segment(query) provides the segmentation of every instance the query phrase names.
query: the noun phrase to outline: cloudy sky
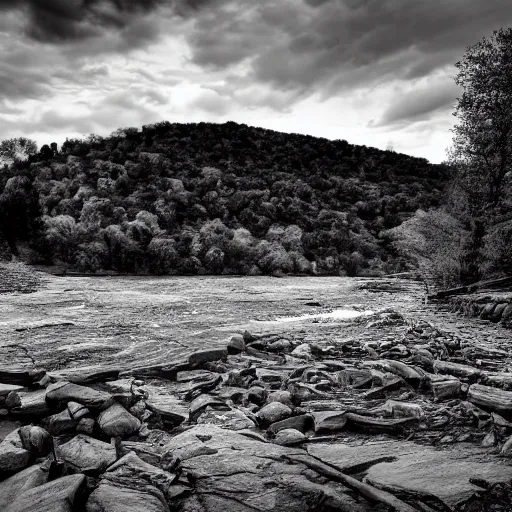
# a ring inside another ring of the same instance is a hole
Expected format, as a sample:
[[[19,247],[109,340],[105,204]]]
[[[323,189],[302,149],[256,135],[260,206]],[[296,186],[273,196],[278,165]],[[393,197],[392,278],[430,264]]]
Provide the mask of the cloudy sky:
[[[459,93],[453,82],[454,65],[467,47],[498,28],[512,25],[512,5],[509,0],[95,0],[0,0],[0,140],[23,134],[42,144],[91,133],[107,135],[119,127],[136,126],[162,120],[174,122],[233,121],[284,131],[305,133],[403,152],[441,162],[445,157],[446,147],[450,146],[453,104]]]

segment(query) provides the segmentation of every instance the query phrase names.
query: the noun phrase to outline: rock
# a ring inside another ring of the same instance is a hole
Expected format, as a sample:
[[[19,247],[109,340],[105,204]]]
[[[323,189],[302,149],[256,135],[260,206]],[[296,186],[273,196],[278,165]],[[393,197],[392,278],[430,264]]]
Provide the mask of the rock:
[[[79,433],[88,435],[92,435],[94,431],[95,421],[93,418],[84,418],[80,419],[76,427],[76,431]]]
[[[21,399],[17,391],[12,391],[5,397],[4,406],[9,410],[14,408],[17,407],[21,406]]]
[[[226,360],[228,355],[228,349],[216,348],[215,349],[211,349],[199,351],[193,353],[189,356],[188,361],[190,367],[194,368],[199,366],[207,362],[222,360]]]
[[[507,439],[502,448],[499,454],[505,457],[511,457],[512,455],[512,436]]]
[[[416,388],[420,386],[424,379],[424,375],[421,370],[412,367],[402,362],[388,359],[380,359],[382,360],[370,361],[364,361],[362,365],[364,368],[373,369],[391,373],[405,380],[407,383]]]
[[[123,456],[128,454],[131,452],[135,453],[140,459],[155,466],[160,466],[162,457],[161,450],[161,446],[146,442],[124,441],[119,442],[119,453]]]
[[[490,483],[507,482],[512,478],[512,467],[495,461],[487,462],[479,449],[452,450],[448,449],[440,451],[424,446],[422,451],[404,455],[397,451],[398,460],[394,462],[376,464],[369,468],[365,481],[377,487],[400,495],[402,499],[408,496],[433,496],[440,500],[444,506],[451,510],[458,509],[464,503],[477,491],[482,490],[469,482],[475,479],[480,479]]]
[[[435,400],[439,401],[456,398],[461,395],[461,382],[455,378],[451,378],[453,379],[432,380],[430,384]]]
[[[256,373],[257,380],[261,381],[261,382],[270,386],[271,388],[276,387],[280,387],[281,383],[286,375],[282,372],[274,370],[263,368],[257,368]]]
[[[500,303],[496,305],[492,314],[490,317],[491,322],[497,323],[500,322],[503,313],[508,304],[509,303]]]
[[[25,492],[31,489],[46,483],[49,475],[48,468],[41,465],[34,465],[14,475],[0,483],[0,510],[5,511],[10,504],[19,496]]]
[[[356,474],[366,471],[373,465],[383,462],[392,462],[403,456],[422,452],[423,448],[422,446],[409,441],[396,441],[373,441],[362,444],[354,445],[339,442],[333,443],[312,443],[307,446],[307,452],[314,457],[321,460],[326,463],[338,467],[344,474]]]
[[[18,421],[4,420],[0,420],[0,442],[4,440],[4,438],[10,434],[12,432],[18,429],[22,426],[22,423]]]
[[[369,388],[372,386],[373,378],[372,373],[368,370],[349,369],[345,369],[338,372],[337,379],[338,385],[343,389],[349,387],[356,389]]]
[[[231,337],[227,345],[227,348],[228,354],[238,354],[244,352],[246,348],[245,343],[243,336],[238,334]]]
[[[143,421],[146,413],[146,406],[145,401],[141,400],[137,402],[133,405],[133,406],[129,408],[129,412],[135,417],[140,420]]]
[[[267,403],[279,402],[287,406],[292,409],[294,408],[294,404],[292,402],[292,394],[288,391],[283,390],[279,390],[270,394],[267,399]]]
[[[481,370],[478,369],[471,366],[455,363],[446,361],[436,360],[434,363],[434,367],[435,371],[439,374],[451,375],[455,377],[460,378],[469,382],[476,382],[480,378],[482,374]]]
[[[4,512],[72,512],[74,509],[74,503],[80,495],[86,484],[86,479],[84,475],[77,474],[63,477],[61,478],[26,491],[17,497]]]
[[[419,421],[417,417],[411,417],[395,419],[377,418],[370,417],[349,412],[346,414],[347,422],[347,426],[358,432],[365,431],[363,432],[374,433],[403,434],[404,428]]]
[[[111,466],[107,470],[102,477],[101,482],[118,487],[125,488],[135,491],[160,496],[162,504],[166,503],[165,498],[167,497],[169,488],[177,478],[175,474],[168,473],[160,468],[141,460],[135,453],[131,452],[124,456]]]
[[[56,450],[59,457],[71,468],[79,472],[90,472],[96,474],[102,472],[110,465],[116,461],[116,450],[114,446],[84,435],[80,434],[68,442],[59,446]]]
[[[261,409],[256,415],[260,424],[261,428],[265,428],[275,422],[280,421],[287,418],[291,416],[292,410],[287,406],[279,402],[272,402]]]
[[[23,386],[17,385],[8,384],[4,384],[0,383],[0,398],[4,398],[12,392],[18,392],[24,390]]]
[[[290,354],[291,356],[296,358],[308,360],[312,359],[312,354],[310,345],[306,343],[297,346]]]
[[[0,383],[15,385],[23,387],[30,387],[32,386],[43,377],[47,373],[43,370],[32,370],[17,369],[13,370],[0,370]]]
[[[393,400],[388,400],[382,405],[369,411],[374,415],[377,415],[381,413],[394,418],[415,418],[420,420],[424,418],[425,414],[422,408],[417,404],[410,403]]]
[[[208,424],[217,425],[223,428],[236,431],[241,430],[254,428],[257,425],[249,418],[240,409],[222,410],[211,409],[207,408],[197,419],[197,424]]]
[[[247,390],[243,388],[237,387],[224,387],[216,392],[218,397],[222,400],[230,400],[234,403],[240,403],[243,399],[246,394]]]
[[[201,413],[208,407],[211,409],[220,410],[230,410],[230,407],[224,402],[216,398],[209,395],[200,395],[191,402],[189,408],[189,421],[194,422]]]
[[[507,324],[512,318],[512,303],[509,303],[505,308],[502,313],[501,317],[501,321],[503,324]]]
[[[76,424],[70,414],[68,409],[66,409],[61,412],[42,420],[42,424],[49,433],[54,436],[60,436],[60,435],[73,432],[75,430]]]
[[[89,410],[84,406],[83,405],[76,402],[70,402],[66,405],[70,415],[75,422],[77,422],[83,417],[89,414]]]
[[[106,370],[96,370],[98,371],[80,370],[66,374],[65,378],[70,382],[78,384],[82,384],[103,383],[109,381],[117,380],[119,378],[120,370],[112,369]]]
[[[0,478],[2,477],[9,476],[26,468],[32,461],[33,457],[29,450],[24,449],[19,434],[19,430],[15,430],[5,437],[5,438],[0,444]]]
[[[280,431],[286,429],[295,429],[303,433],[307,432],[308,430],[312,429],[314,424],[312,415],[308,414],[304,414],[295,416],[273,423],[269,426],[268,431],[276,435]]]
[[[299,444],[307,440],[303,433],[295,429],[283,429],[278,432],[274,440],[276,444],[284,446],[290,446]]]
[[[94,389],[65,381],[60,381],[49,386],[46,390],[46,401],[50,407],[60,408],[61,409],[67,406],[68,402],[76,402],[85,406],[93,410],[101,410],[106,408],[112,403],[113,399],[111,394],[103,391],[94,390]]]
[[[36,456],[40,457],[49,454],[53,445],[53,441],[49,433],[44,429],[38,426],[29,425],[21,427],[18,432],[23,448],[29,451]]]
[[[482,385],[474,384],[469,387],[467,400],[471,403],[486,410],[496,412],[508,420],[512,418],[512,392],[507,391]]]
[[[490,448],[496,445],[496,437],[495,433],[491,430],[484,438],[481,443],[481,446],[485,448]]]
[[[199,425],[174,437],[167,446],[168,456],[172,456],[177,451],[183,452],[185,446],[197,446],[195,456],[190,456],[181,462],[180,466],[194,485],[195,493],[185,498],[182,504],[182,510],[190,511],[195,510],[208,512],[261,510],[267,512],[274,512],[316,510],[336,510],[344,512],[359,512],[363,509],[343,492],[345,488],[339,484],[331,483],[321,485],[312,483],[303,473],[313,480],[319,476],[300,463],[289,464],[284,457],[303,455],[303,450],[255,440],[228,430],[223,430],[210,425]],[[211,449],[215,452],[208,454],[200,454],[199,444]],[[330,507],[328,499],[333,494],[339,499],[335,506]]]
[[[251,386],[247,392],[247,399],[251,402],[260,406],[264,404],[266,400],[268,395],[268,391],[264,388],[259,386]]]
[[[496,305],[495,303],[489,303],[485,305],[480,314],[480,318],[484,320],[489,320],[491,317]]]
[[[314,430],[316,434],[322,434],[336,432],[344,429],[347,422],[346,411],[321,411],[312,413],[314,424]]]
[[[288,340],[284,339],[280,339],[275,341],[268,344],[266,348],[268,351],[275,352],[282,352],[290,349],[291,347],[291,342]]]
[[[97,421],[104,434],[110,437],[123,437],[131,435],[138,431],[141,426],[141,422],[127,411],[124,407],[117,403],[114,403],[107,409],[101,412],[97,419]]]
[[[147,400],[146,405],[149,410],[158,414],[164,423],[169,429],[179,425],[184,421],[188,419],[189,412],[188,407],[186,404],[177,398],[171,395],[153,395]]]
[[[149,492],[145,492],[123,487],[116,486],[102,482],[98,487],[90,496],[86,505],[86,512],[169,512],[169,508],[162,497]]]
[[[10,415],[33,419],[45,418],[51,414],[51,410],[46,402],[46,389],[27,392],[20,392],[19,396],[21,400],[21,406],[11,409]]]

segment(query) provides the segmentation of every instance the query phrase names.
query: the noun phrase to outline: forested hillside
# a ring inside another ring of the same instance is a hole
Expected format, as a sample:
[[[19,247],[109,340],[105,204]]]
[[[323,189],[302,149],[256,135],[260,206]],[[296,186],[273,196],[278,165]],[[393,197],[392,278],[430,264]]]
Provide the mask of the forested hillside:
[[[294,134],[286,134],[229,122],[224,124],[173,124],[165,122],[153,125],[119,130],[108,137],[91,136],[84,140],[67,140],[61,148],[45,146],[25,161],[16,161],[0,170],[0,228],[11,251],[34,263],[58,263],[83,271],[112,270],[123,272],[178,273],[341,273],[354,274],[399,270],[401,261],[380,233],[410,218],[416,210],[439,206],[450,173],[448,166],[431,164],[426,160],[364,146]]]

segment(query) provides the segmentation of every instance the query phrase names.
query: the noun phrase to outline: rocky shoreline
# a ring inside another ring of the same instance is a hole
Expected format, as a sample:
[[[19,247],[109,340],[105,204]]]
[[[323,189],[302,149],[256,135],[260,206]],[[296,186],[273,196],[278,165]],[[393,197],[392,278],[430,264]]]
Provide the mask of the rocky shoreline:
[[[67,376],[35,369],[0,369],[0,509],[7,512],[30,511],[140,512],[183,511],[388,511],[446,511],[509,510],[512,473],[512,383],[506,339],[490,344],[467,340],[423,321],[408,320],[395,311],[383,311],[351,321],[362,333],[359,337],[309,341],[296,330],[289,335],[234,333],[224,347],[194,352],[179,362],[135,368],[129,371],[75,372]]]

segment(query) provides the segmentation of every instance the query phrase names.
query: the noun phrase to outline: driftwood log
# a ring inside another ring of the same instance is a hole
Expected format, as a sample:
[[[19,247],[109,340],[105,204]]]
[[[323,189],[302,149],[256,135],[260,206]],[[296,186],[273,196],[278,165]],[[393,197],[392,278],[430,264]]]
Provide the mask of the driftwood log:
[[[382,504],[386,505],[396,512],[418,512],[418,510],[397,498],[392,494],[362,482],[308,455],[289,455],[285,457],[293,462],[302,463],[319,474],[333,481],[343,484],[348,488],[355,491],[370,502]]]

